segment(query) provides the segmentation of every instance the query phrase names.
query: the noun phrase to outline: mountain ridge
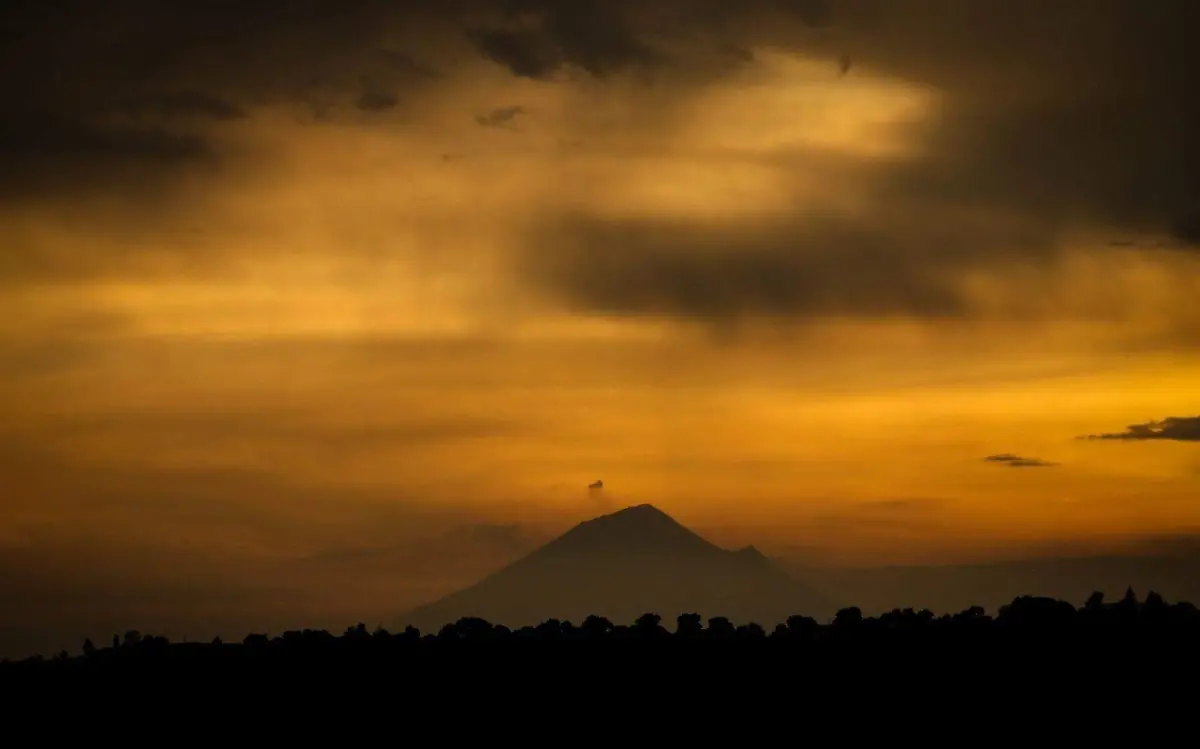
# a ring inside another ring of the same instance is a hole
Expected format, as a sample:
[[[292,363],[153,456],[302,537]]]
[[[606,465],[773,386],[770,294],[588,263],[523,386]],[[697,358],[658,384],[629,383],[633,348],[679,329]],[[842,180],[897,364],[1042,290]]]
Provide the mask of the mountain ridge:
[[[425,630],[436,629],[465,617],[475,617],[512,627],[535,625],[551,618],[579,622],[592,613],[621,623],[651,611],[669,619],[685,612],[775,625],[794,613],[827,618],[835,609],[829,600],[793,577],[751,545],[734,551],[714,545],[651,504],[641,504],[583,521],[551,541],[467,587],[411,611],[401,617],[400,626],[411,624]]]

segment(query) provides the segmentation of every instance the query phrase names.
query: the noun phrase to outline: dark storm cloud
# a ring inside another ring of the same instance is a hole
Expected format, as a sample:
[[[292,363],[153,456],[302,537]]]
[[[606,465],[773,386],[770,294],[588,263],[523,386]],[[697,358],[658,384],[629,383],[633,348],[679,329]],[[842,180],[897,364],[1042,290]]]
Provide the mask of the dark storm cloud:
[[[0,193],[11,199],[67,184],[145,182],[158,186],[156,179],[182,167],[212,167],[219,156],[212,143],[200,133],[173,129],[171,120],[230,121],[245,117],[243,109],[221,98],[196,91],[183,90],[141,95],[112,102],[108,112],[101,109],[74,112],[51,101],[22,109],[20,101],[8,101],[0,124],[0,159],[6,164],[0,175]],[[112,121],[112,113],[129,115],[133,121]]]
[[[0,159],[5,165],[0,178],[0,195],[11,200],[50,190],[81,184],[120,184],[131,180],[152,186],[181,167],[210,166],[216,163],[217,154],[209,141],[196,134],[170,132],[164,128],[111,125],[24,111],[0,122]]]
[[[491,59],[509,68],[514,75],[530,78],[542,78],[558,69],[562,63],[562,58],[553,50],[547,48],[538,34],[525,30],[508,31],[497,29],[472,30],[469,37],[481,52]]]
[[[134,114],[150,113],[171,117],[189,117],[193,116],[221,120],[232,120],[244,118],[246,114],[242,108],[220,98],[197,91],[170,91],[127,100],[123,108]]]
[[[438,69],[429,64],[416,59],[402,52],[391,50],[382,50],[380,54],[390,67],[401,73],[421,78],[434,79],[442,77],[442,72]]]
[[[533,25],[514,28],[484,28],[473,31],[471,38],[481,51],[496,62],[506,66],[516,75],[533,78],[545,77],[568,65],[573,65],[599,77],[633,66],[654,64],[662,59],[661,54],[640,37],[639,32],[620,7],[594,0],[577,0],[571,3],[534,0],[512,3],[514,11],[534,14],[537,20]]]
[[[776,0],[776,4],[781,8],[798,16],[805,24],[815,27],[825,27],[833,21],[834,15],[834,10],[837,0]]]
[[[509,0],[495,4],[503,8],[499,23],[471,27],[467,36],[480,52],[518,76],[537,79],[550,77],[571,66],[599,78],[637,68],[645,69],[672,63],[691,64],[697,60],[682,60],[664,49],[663,43],[701,31],[719,37],[733,27],[762,21],[764,16],[794,19],[807,27],[819,28],[829,24],[834,15],[829,0],[755,0],[735,5],[717,0],[683,0],[655,4],[648,12],[646,4],[625,0]],[[733,54],[743,62],[753,59],[744,46],[718,39],[707,52],[716,56]]]
[[[393,28],[421,22],[432,14],[418,3],[396,4],[377,0],[249,0],[245,2],[173,3],[144,0],[115,0],[101,7],[83,0],[61,0],[49,3],[0,3],[0,90],[5,91],[0,106],[0,192],[9,202],[98,191],[145,194],[156,193],[183,170],[216,163],[221,155],[218,126],[243,117],[256,104],[316,100],[327,87],[345,89],[353,106],[354,82],[371,62],[361,49],[379,49],[370,42]],[[376,57],[375,64],[412,79],[420,68]]]
[[[946,94],[947,114],[937,138],[939,156],[926,177],[941,173],[965,198],[1018,210],[1052,212],[1067,218],[1128,231],[1174,231],[1178,239],[1196,239],[1186,230],[1200,203],[1200,98],[1193,93],[1200,71],[1200,50],[1194,43],[1194,30],[1200,23],[1200,5],[1188,0],[1165,0],[1151,4],[1127,0],[1043,2],[1036,0],[956,2],[949,0],[840,0],[835,9],[856,62],[935,87]]]
[[[1039,224],[1013,225],[982,223],[955,216],[951,204],[940,210],[897,202],[896,210],[911,210],[909,217],[882,215],[874,221],[832,217],[797,217],[718,229],[683,221],[572,219],[551,228],[535,245],[555,244],[554,254],[530,253],[522,270],[562,295],[567,303],[584,310],[598,310],[606,313],[672,315],[714,322],[751,315],[781,318],[827,314],[855,314],[874,316],[912,315],[931,318],[960,316],[970,311],[971,301],[957,283],[960,273],[1000,260],[1020,261],[1039,250],[1047,228]]]
[[[1125,432],[1090,435],[1086,439],[1139,441],[1154,440],[1163,440],[1193,442],[1200,442],[1200,415],[1190,417],[1168,417],[1162,420],[1128,426]]]
[[[1130,245],[1186,249],[1200,239],[1200,99],[1193,91],[1200,76],[1200,52],[1191,31],[1200,26],[1200,4],[1177,0],[1147,5],[1126,0],[1063,3],[931,0],[840,0],[816,21],[828,27],[830,60],[846,56],[863,75],[881,74],[933,89],[939,96],[938,113],[919,137],[919,158],[863,166],[847,157],[841,168],[859,179],[838,180],[872,208],[863,216],[841,222],[824,217],[770,223],[756,219],[741,227],[715,231],[654,220],[605,221],[586,218],[556,226],[530,244],[557,248],[530,261],[527,270],[578,308],[621,314],[662,314],[724,320],[748,315],[803,316],[818,314],[953,316],[970,314],[971,301],[961,283],[963,272],[1052,268],[1061,257],[1064,237],[1078,229],[1127,236],[1166,234],[1171,239]],[[782,41],[770,28],[758,28],[737,43]],[[1013,314],[1037,313],[1038,300],[1030,294]],[[786,167],[798,174],[813,168],[810,157]],[[995,217],[992,227],[980,223],[983,214]]]
[[[1015,468],[1032,468],[1051,467],[1057,464],[1036,458],[1025,457],[1013,454],[1006,453],[988,456],[983,460],[986,462],[1000,464]]]
[[[365,111],[376,112],[382,112],[395,108],[398,102],[398,98],[393,92],[379,91],[366,91],[360,95],[356,102],[358,108]]]
[[[822,313],[960,315],[967,304],[956,281],[962,273],[1023,262],[1043,267],[1055,262],[1062,233],[1077,227],[1109,232],[1120,242],[1148,233],[1169,233],[1176,248],[1200,243],[1200,125],[1200,45],[1194,44],[1200,5],[1190,0],[1062,0],[751,0],[735,4],[706,0],[675,0],[650,6],[628,0],[387,1],[383,0],[248,0],[197,4],[115,0],[100,9],[85,0],[0,4],[0,87],[5,91],[0,120],[0,192],[7,198],[159,186],[179,172],[220,161],[220,131],[235,114],[272,102],[305,103],[326,119],[344,110],[391,111],[441,80],[446,61],[411,47],[421,38],[457,43],[522,78],[552,78],[564,71],[602,79],[622,72],[672,67],[678,87],[699,86],[736,64],[751,64],[755,47],[769,46],[837,60],[853,59],[853,76],[885,75],[938,93],[938,117],[927,127],[921,159],[872,165],[849,187],[877,209],[858,222],[798,219],[715,233],[652,222],[619,225],[586,218],[556,222],[549,237],[558,245],[568,229],[565,253],[530,264],[537,279],[582,307],[720,318],[754,313],[792,315]],[[113,120],[112,115],[137,102],[135,122]],[[748,249],[736,258],[717,254],[718,246]],[[978,215],[1002,216],[995,226],[979,226]]]

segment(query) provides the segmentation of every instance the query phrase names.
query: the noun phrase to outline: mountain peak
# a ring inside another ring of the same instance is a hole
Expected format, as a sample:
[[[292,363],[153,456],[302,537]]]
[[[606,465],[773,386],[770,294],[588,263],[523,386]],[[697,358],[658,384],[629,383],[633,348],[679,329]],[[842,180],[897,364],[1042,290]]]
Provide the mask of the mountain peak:
[[[604,520],[627,519],[642,521],[660,521],[664,519],[673,523],[677,522],[666,513],[651,504],[645,503],[624,508],[615,512],[595,518],[591,522]]]
[[[665,552],[716,548],[665,513],[651,504],[641,504],[626,508],[582,522],[550,544],[560,550],[630,552],[640,551],[651,552]]]

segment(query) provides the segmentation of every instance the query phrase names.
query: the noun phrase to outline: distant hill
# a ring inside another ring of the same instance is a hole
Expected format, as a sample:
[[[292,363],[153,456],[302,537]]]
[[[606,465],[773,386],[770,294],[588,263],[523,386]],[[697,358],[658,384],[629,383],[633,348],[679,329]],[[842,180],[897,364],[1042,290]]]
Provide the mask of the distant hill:
[[[823,621],[835,614],[836,606],[827,598],[792,577],[751,546],[735,552],[715,546],[651,505],[639,505],[583,522],[561,536],[470,587],[409,612],[397,622],[432,632],[463,617],[478,617],[511,627],[535,625],[552,618],[580,623],[590,614],[604,616],[616,623],[630,623],[644,613],[655,612],[671,623],[678,614],[693,612],[705,617],[725,616],[737,623],[755,622],[769,628],[798,613]]]

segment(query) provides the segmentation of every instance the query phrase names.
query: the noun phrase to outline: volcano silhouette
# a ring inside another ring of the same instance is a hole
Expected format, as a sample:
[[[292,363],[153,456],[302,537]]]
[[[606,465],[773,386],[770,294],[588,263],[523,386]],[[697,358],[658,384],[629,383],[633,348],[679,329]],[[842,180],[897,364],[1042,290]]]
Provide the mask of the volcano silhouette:
[[[618,624],[628,624],[644,613],[658,613],[668,625],[680,613],[697,613],[706,618],[724,616],[737,623],[755,622],[768,629],[797,613],[823,620],[834,614],[834,604],[793,578],[751,546],[736,552],[715,546],[648,503],[583,522],[533,552],[467,588],[409,612],[399,623],[432,632],[463,617],[477,617],[512,628],[535,625],[553,618],[578,624],[591,614],[603,616]]]

